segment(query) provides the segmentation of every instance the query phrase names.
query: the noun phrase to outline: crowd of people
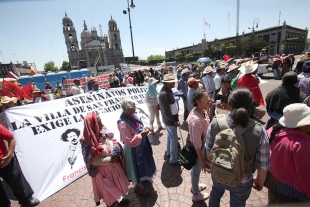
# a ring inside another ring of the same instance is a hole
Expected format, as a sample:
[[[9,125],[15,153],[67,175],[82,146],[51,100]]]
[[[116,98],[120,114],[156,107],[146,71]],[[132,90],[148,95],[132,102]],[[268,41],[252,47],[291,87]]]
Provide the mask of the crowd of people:
[[[179,109],[174,90],[176,88],[184,103],[183,124],[188,124],[189,142],[196,153],[197,160],[191,171],[191,190],[193,202],[209,200],[209,206],[220,206],[220,200],[226,190],[230,192],[230,206],[245,206],[252,188],[260,192],[264,186],[268,188],[268,204],[310,201],[310,166],[305,157],[309,157],[310,135],[310,76],[310,61],[302,57],[303,64],[299,73],[293,72],[291,67],[282,77],[282,84],[270,92],[264,101],[259,85],[260,79],[256,76],[258,64],[250,58],[239,61],[221,61],[210,63],[180,65],[176,68],[164,68],[159,71],[150,69],[143,71],[130,72],[126,76],[120,71],[109,75],[110,88],[121,87],[147,86],[145,101],[149,111],[149,126],[145,126],[136,114],[136,102],[128,97],[121,101],[122,112],[117,123],[118,132],[112,132],[104,126],[104,122],[98,114],[89,114],[85,117],[83,135],[80,139],[84,161],[92,181],[95,203],[99,206],[101,198],[109,207],[116,203],[124,203],[129,202],[127,195],[130,182],[134,185],[134,192],[144,196],[150,192],[142,186],[142,182],[152,182],[157,172],[149,136],[154,134],[155,128],[154,123],[156,118],[157,129],[167,131],[165,156],[173,167],[183,166],[178,157],[180,148],[177,130],[180,126]],[[0,176],[9,184],[20,203],[29,206],[38,205],[39,201],[32,197],[33,192],[23,175],[13,155],[15,144],[13,134],[0,125]],[[213,182],[211,192],[203,192],[207,186],[199,182],[200,172],[211,173]],[[270,117],[265,126],[254,120],[262,118],[257,114],[258,108],[265,108]],[[48,97],[35,87],[33,103],[48,101]],[[98,93],[100,89],[99,84],[90,77],[87,89],[89,93]],[[7,97],[0,97],[4,110],[14,106],[16,99]],[[80,86],[80,79],[74,79],[74,85],[71,90],[74,96],[85,92]],[[0,206],[9,206],[9,201],[0,182]],[[120,133],[120,142],[115,141],[114,133]],[[156,84],[161,82],[163,86],[159,92],[156,88]],[[51,86],[46,82],[46,89],[52,90]],[[4,144],[4,140],[8,142],[8,150]]]

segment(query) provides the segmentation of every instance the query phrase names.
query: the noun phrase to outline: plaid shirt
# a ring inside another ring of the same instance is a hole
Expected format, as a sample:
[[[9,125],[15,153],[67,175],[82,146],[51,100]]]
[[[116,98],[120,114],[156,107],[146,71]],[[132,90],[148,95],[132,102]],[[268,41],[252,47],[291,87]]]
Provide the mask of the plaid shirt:
[[[296,85],[300,90],[308,96],[310,95],[310,73],[306,73],[302,72],[302,73],[298,75],[298,83]]]
[[[265,130],[263,126],[261,131],[259,145],[256,152],[256,168],[263,171],[268,171],[269,169],[270,164],[269,159],[270,161],[270,156],[269,139]],[[212,148],[214,144],[215,138],[212,134],[211,131],[211,124],[210,124],[207,131],[205,147],[206,150],[211,151]],[[253,179],[253,173],[250,173],[246,175],[245,174],[240,184],[244,184],[248,182]],[[229,115],[233,114],[230,110]]]
[[[266,106],[267,112],[275,112],[279,114],[283,114],[283,109],[288,105],[295,103],[302,103],[306,96],[302,91],[293,85],[286,85],[282,84],[267,94],[266,99]]]

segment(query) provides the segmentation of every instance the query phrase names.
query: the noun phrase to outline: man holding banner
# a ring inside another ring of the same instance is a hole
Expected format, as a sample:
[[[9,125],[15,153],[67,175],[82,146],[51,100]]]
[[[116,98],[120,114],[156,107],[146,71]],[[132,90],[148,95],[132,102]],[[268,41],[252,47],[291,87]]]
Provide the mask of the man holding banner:
[[[31,187],[25,178],[17,161],[13,155],[14,153],[16,142],[14,138],[12,133],[7,129],[4,126],[0,125],[0,177],[11,187],[14,194],[17,199],[22,206],[36,206],[41,202],[37,199],[32,197],[33,191]],[[2,185],[2,182],[0,182],[0,207],[9,207],[11,203]],[[8,142],[8,150],[4,142],[4,140]]]

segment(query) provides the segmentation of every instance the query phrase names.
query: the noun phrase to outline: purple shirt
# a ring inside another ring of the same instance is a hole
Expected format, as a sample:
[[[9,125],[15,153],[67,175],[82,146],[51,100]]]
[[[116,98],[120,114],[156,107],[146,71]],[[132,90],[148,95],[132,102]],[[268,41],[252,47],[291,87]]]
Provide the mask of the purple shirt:
[[[297,87],[304,93],[309,96],[310,94],[310,73],[305,73],[303,72],[298,75],[298,81],[296,85],[296,87]]]

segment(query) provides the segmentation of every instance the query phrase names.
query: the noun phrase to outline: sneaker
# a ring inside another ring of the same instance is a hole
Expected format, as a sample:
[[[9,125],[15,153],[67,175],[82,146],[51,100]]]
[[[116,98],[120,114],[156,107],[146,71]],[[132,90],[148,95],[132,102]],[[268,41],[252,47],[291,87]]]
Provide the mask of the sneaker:
[[[199,190],[200,191],[201,191],[205,190],[207,186],[205,184],[201,183],[198,184]],[[191,189],[191,193],[193,193],[192,188]]]
[[[209,198],[209,194],[208,193],[204,193],[198,192],[200,193],[195,194],[197,195],[193,194],[192,199],[193,202],[204,201],[208,199]]]

